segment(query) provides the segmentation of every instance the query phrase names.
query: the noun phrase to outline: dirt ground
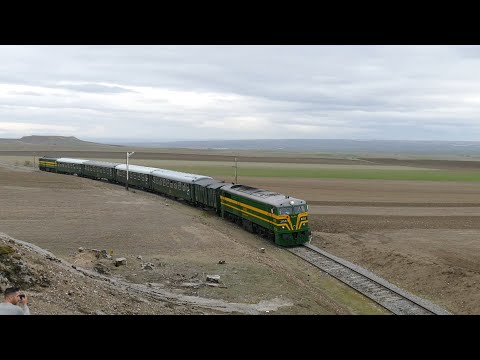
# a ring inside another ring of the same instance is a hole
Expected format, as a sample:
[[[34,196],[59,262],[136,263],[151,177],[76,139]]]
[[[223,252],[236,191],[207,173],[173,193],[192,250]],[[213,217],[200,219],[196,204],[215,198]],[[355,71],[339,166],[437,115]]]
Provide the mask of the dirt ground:
[[[153,306],[152,301],[86,282],[77,282],[77,278],[69,273],[61,277],[58,270],[46,268],[52,278],[50,287],[33,286],[26,291],[30,294],[32,312],[39,314],[90,314],[99,311],[110,314],[188,314],[211,313],[300,314],[381,314],[386,312],[361,295],[314,268],[292,254],[264,239],[246,232],[211,213],[152,194],[133,190],[127,192],[120,186],[77,177],[30,170],[26,168],[0,166],[0,231],[12,237],[37,245],[76,266],[97,271],[130,283],[147,284],[166,292],[169,301]],[[55,291],[69,294],[68,308],[63,301],[55,304]],[[113,259],[97,258],[91,249],[104,250]],[[220,275],[220,283],[212,285],[206,282],[207,275]],[[112,260],[124,256],[128,263],[124,266],[115,267]],[[211,310],[212,301],[222,301],[225,306]],[[116,299],[113,306],[110,299],[113,295]],[[94,291],[103,295],[96,298]],[[80,246],[86,249],[79,253]]]
[[[282,298],[293,304],[280,307],[270,313],[287,314],[379,313],[379,309],[361,297],[261,238],[249,234],[209,213],[152,194],[126,191],[117,186],[69,176],[0,168],[0,231],[49,249],[57,255],[73,262],[78,260],[78,247],[113,250],[114,256],[126,256],[129,266],[110,269],[112,273],[133,282],[152,282],[196,296],[238,303],[278,302]],[[239,182],[306,199],[311,205],[310,225],[314,231],[314,244],[336,255],[363,266],[398,286],[439,305],[456,314],[480,314],[480,191],[477,183],[450,182],[312,179],[250,178],[244,177]],[[180,286],[187,279],[202,279],[211,273],[220,274],[225,288]],[[477,168],[478,162],[423,162],[418,165],[446,168]],[[156,266],[154,271],[140,270],[139,254]],[[383,165],[400,165],[381,159]],[[258,251],[259,247],[267,248],[265,254]],[[406,165],[415,166],[410,160]]]
[[[480,314],[480,207],[480,185],[476,183],[401,181],[309,179],[258,179],[250,178],[249,185],[280,191],[290,190],[291,195],[309,200],[311,207],[310,225],[314,231],[313,243],[325,250],[364,267],[402,288],[444,307],[455,314]],[[388,162],[390,166],[396,163]],[[447,166],[444,161],[441,166]]]
[[[180,160],[203,161],[226,161],[231,162],[236,156],[239,162],[282,163],[311,164],[354,165],[376,165],[414,167],[436,169],[458,169],[463,170],[480,169],[480,161],[460,160],[443,160],[409,159],[377,158],[372,157],[356,158],[339,155],[333,155],[327,156],[319,154],[274,153],[270,154],[253,150],[247,151],[224,150],[220,151],[187,149],[165,149],[161,151],[154,149],[138,149],[135,153],[135,159],[152,160]],[[104,149],[92,150],[73,150],[62,149],[58,150],[58,146],[50,146],[47,151],[36,148],[32,150],[0,150],[0,156],[27,156],[31,157],[35,154],[39,156],[66,157],[91,159],[98,158],[125,159],[125,148],[120,147],[115,151],[109,151]]]

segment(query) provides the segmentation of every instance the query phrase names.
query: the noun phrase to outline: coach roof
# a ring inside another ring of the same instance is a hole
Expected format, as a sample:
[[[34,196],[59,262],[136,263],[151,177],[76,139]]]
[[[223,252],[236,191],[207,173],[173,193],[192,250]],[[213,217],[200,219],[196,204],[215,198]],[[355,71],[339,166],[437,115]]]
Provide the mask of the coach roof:
[[[89,160],[80,159],[66,158],[59,158],[55,161],[60,162],[66,163],[79,164],[83,164]]]
[[[134,165],[129,165],[129,169],[128,167],[129,172],[132,172],[146,174],[151,174],[153,171],[158,170],[157,168],[140,166]],[[126,171],[126,164],[121,164],[114,167],[117,168],[115,169]]]
[[[100,167],[113,168],[116,166],[120,165],[120,163],[105,162],[101,161],[96,161],[90,160],[86,162],[85,161],[84,165],[88,165]]]
[[[152,176],[154,176],[171,180],[189,183],[194,183],[198,180],[203,179],[211,179],[211,177],[195,174],[180,172],[164,169],[156,169],[156,170],[152,172]]]

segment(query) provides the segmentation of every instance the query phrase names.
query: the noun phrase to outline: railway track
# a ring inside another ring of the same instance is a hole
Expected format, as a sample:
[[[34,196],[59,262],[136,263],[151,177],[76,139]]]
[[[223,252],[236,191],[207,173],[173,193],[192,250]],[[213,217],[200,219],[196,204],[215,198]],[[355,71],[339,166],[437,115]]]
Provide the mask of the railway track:
[[[447,311],[432,303],[420,298],[401,289],[370,272],[356,265],[328,253],[310,244],[304,244],[304,246],[288,249],[289,251],[351,287],[374,301],[394,314],[399,315],[452,315]]]

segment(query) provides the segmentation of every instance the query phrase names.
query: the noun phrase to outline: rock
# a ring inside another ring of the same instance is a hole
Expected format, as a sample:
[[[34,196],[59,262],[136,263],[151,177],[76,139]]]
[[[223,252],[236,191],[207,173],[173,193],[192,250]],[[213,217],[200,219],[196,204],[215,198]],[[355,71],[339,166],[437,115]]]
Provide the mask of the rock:
[[[84,252],[85,249],[83,247],[79,247],[78,250],[80,252]]]
[[[107,266],[101,263],[96,263],[94,267],[94,270],[101,274],[108,274],[109,272],[109,270]]]
[[[217,263],[220,264],[225,264],[225,260],[221,260]]]
[[[115,261],[115,266],[117,267],[122,265],[126,265],[127,263],[127,259],[123,257],[119,258],[116,258]]]
[[[183,282],[185,283],[181,283],[180,286],[184,287],[193,288],[199,288],[200,286],[200,284],[199,283],[189,282]],[[214,284],[209,284],[212,285],[216,285]]]
[[[94,312],[96,313],[94,314],[99,315],[106,315],[106,313],[100,310],[98,310]]]
[[[206,277],[206,281],[210,283],[219,283],[220,281],[220,275],[207,275]]]
[[[140,255],[138,255],[137,258],[138,260],[143,261],[143,257]]]
[[[61,260],[55,257],[48,254],[45,255],[45,256],[48,260],[56,262],[61,262]]]
[[[153,270],[154,266],[154,264],[147,262],[142,264],[142,269],[145,270]]]
[[[11,247],[7,245],[0,245],[0,255],[7,255],[11,253],[15,252],[14,248]]]
[[[0,275],[0,284],[5,284],[5,285],[9,284],[9,280],[1,274]]]
[[[107,259],[111,259],[111,254],[110,256],[106,249],[104,249],[101,251],[101,255],[102,257]]]
[[[262,253],[265,253],[265,248],[260,248],[260,252]]]

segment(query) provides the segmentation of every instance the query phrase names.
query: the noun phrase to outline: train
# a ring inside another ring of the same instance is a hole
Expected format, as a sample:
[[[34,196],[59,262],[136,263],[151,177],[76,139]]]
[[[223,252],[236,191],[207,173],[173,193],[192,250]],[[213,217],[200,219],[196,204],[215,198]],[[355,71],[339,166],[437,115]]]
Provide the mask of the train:
[[[135,188],[179,200],[183,200],[191,205],[213,211],[220,216],[241,226],[248,231],[274,241],[278,246],[289,247],[298,246],[311,241],[312,235],[308,221],[308,203],[304,200],[275,192],[244,185],[217,180],[209,176],[188,173],[158,168],[133,165],[128,165],[128,185],[127,181],[127,164],[81,159],[48,157],[43,155],[39,160],[39,169],[43,171],[71,175],[109,182]]]

